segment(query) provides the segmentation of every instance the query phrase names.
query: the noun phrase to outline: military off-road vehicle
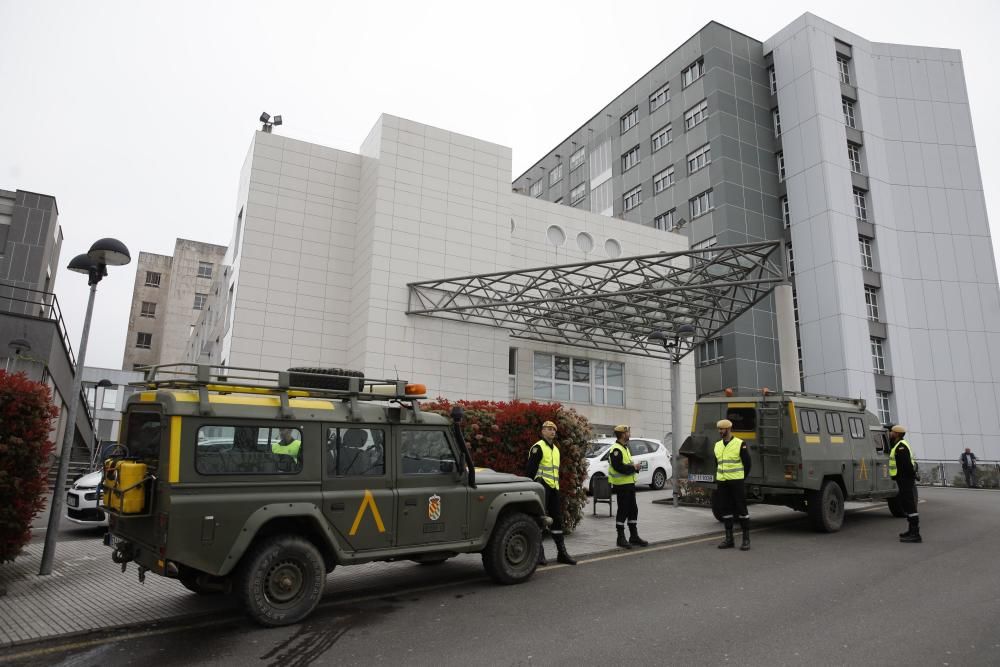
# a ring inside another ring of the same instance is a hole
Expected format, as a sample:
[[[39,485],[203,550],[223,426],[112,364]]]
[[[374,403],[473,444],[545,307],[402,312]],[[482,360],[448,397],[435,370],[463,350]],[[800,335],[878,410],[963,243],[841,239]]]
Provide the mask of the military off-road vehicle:
[[[716,422],[725,418],[733,423],[733,434],[747,443],[751,458],[751,472],[745,483],[748,501],[782,505],[807,513],[816,530],[831,532],[839,530],[843,522],[845,500],[886,499],[893,516],[905,516],[897,496],[897,485],[889,476],[888,455],[891,448],[885,427],[868,411],[863,399],[847,399],[802,393],[763,393],[751,396],[711,396],[698,399],[695,408],[691,435],[682,445],[678,454],[688,459],[688,482],[711,490],[714,498],[716,463],[713,446],[719,439]],[[720,521],[721,516],[713,501],[713,512]]]
[[[140,582],[148,572],[175,579],[195,593],[237,592],[253,620],[268,626],[292,624],[306,617],[321,599],[326,575],[339,565],[404,559],[435,565],[461,553],[481,553],[486,571],[503,585],[521,583],[533,575],[545,519],[542,487],[526,477],[475,469],[456,420],[419,410],[424,387],[393,380],[370,380],[352,372],[318,369],[293,369],[283,372],[177,364],[152,368],[124,409],[118,455],[105,461],[104,500],[110,516],[107,543],[117,564],[137,563]]]

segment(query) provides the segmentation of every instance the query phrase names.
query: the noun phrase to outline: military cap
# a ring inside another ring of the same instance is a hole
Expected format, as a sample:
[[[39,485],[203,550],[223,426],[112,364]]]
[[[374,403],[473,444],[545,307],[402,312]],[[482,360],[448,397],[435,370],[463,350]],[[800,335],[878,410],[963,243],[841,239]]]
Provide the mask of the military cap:
[[[546,421],[542,424],[542,428],[546,428],[550,427],[553,428],[557,428],[555,423],[551,421]]]
[[[717,422],[717,428],[721,429],[724,428],[732,428],[733,425],[731,421],[727,419],[722,419]]]
[[[905,434],[906,432],[906,428],[901,425],[897,424],[893,426],[892,425],[891,431],[895,433]]]
[[[622,424],[614,427],[613,431],[616,433],[623,433],[629,431],[630,431],[630,427],[627,425]]]

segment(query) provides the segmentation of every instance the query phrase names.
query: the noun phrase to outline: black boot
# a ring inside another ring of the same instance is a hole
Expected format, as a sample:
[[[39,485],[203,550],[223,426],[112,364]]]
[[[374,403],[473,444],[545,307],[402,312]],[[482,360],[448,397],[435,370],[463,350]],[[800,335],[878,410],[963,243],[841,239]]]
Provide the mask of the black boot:
[[[908,520],[908,526],[907,530],[901,533],[899,533],[899,538],[907,537],[911,535],[913,530],[912,525]]]
[[[569,555],[565,546],[563,534],[554,534],[553,539],[557,548],[557,562],[562,564],[571,565],[576,565],[578,562]]]
[[[617,533],[617,537],[616,546],[626,549],[631,549],[631,545],[625,536],[624,526],[616,526]]]
[[[545,554],[543,541],[540,541],[539,544],[537,565],[542,566],[547,566],[548,564]]]
[[[638,533],[636,523],[629,523],[629,530],[630,536],[628,541],[630,545],[642,547],[647,547],[649,543],[641,538]]]
[[[919,517],[909,517],[908,519],[910,526],[910,534],[905,536],[900,537],[900,542],[909,543],[922,543],[922,538],[919,531]]]
[[[735,544],[733,534],[733,521],[730,517],[724,520],[725,528],[725,540],[718,545],[718,549],[725,549],[734,548]]]
[[[740,548],[743,551],[748,551],[750,548],[750,537],[749,518],[745,518],[740,520],[742,531],[742,542]]]

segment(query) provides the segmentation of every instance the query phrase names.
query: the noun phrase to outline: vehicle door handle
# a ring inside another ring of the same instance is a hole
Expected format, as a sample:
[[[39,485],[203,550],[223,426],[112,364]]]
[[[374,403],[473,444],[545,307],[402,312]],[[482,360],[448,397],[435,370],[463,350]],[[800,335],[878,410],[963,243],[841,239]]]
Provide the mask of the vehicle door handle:
[[[345,508],[345,504],[342,502],[336,502],[338,503],[333,503],[330,507],[331,511],[343,511]]]
[[[414,508],[417,504],[417,500],[415,499],[408,499],[403,503],[407,506],[414,506]]]

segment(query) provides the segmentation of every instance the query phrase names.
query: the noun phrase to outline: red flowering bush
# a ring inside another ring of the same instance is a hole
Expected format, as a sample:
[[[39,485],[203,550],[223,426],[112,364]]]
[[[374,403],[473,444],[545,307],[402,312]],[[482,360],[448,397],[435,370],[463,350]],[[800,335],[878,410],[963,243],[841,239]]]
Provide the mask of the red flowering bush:
[[[30,521],[45,505],[47,467],[54,445],[48,438],[53,419],[58,415],[58,410],[52,404],[52,394],[47,385],[29,380],[24,373],[11,374],[0,370],[0,563],[13,561],[30,538]]]
[[[509,473],[523,475],[530,447],[540,439],[541,424],[547,420],[555,421],[558,430],[557,441],[560,452],[560,491],[563,501],[564,526],[570,532],[582,516],[586,500],[586,492],[583,485],[587,470],[585,455],[591,428],[586,418],[558,403],[475,401],[461,401],[453,402],[440,398],[420,405],[422,410],[449,416],[453,404],[464,408],[463,433],[471,451],[475,465]]]

